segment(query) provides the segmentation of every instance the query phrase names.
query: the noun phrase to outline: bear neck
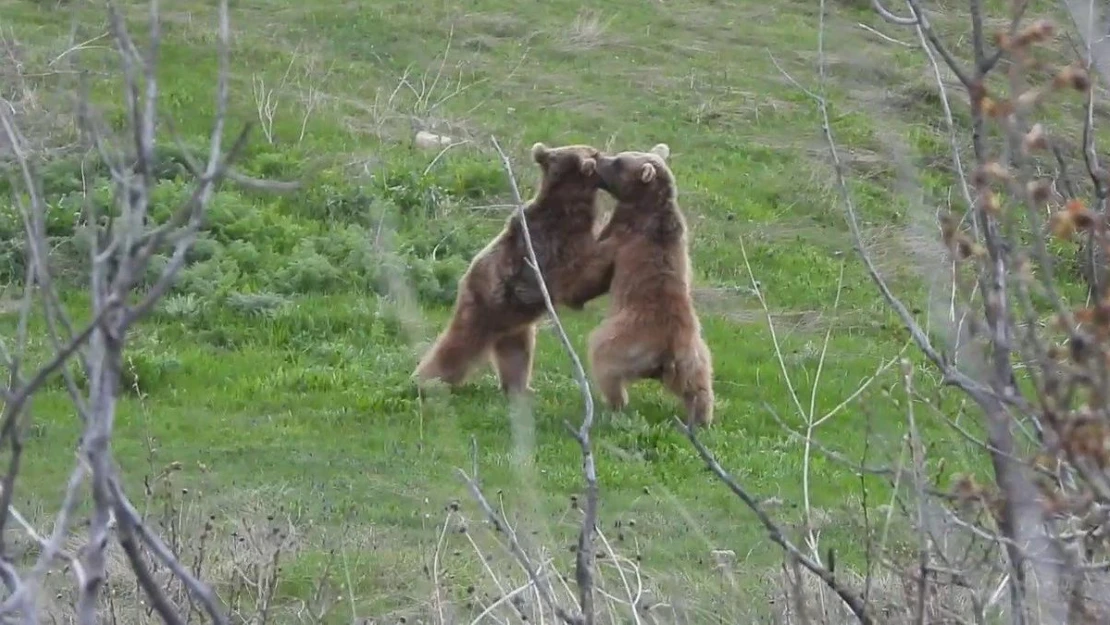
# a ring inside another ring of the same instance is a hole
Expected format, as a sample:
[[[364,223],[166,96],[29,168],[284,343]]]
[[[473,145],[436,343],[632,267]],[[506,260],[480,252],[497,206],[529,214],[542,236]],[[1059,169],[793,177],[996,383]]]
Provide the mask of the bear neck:
[[[667,187],[658,191],[652,191],[636,197],[618,201],[611,220],[650,237],[668,241],[679,240],[685,235],[686,225],[684,217],[678,205],[673,185],[667,185]]]
[[[542,218],[550,216],[562,219],[569,217],[581,215],[592,220],[596,215],[597,188],[577,181],[570,181],[559,184],[552,184],[546,183],[541,186],[532,202],[529,217],[534,213],[536,218]]]
[[[676,190],[673,185],[668,184],[655,188],[650,188],[639,194],[617,201],[618,208],[624,207],[628,210],[643,213],[661,213],[678,212]]]

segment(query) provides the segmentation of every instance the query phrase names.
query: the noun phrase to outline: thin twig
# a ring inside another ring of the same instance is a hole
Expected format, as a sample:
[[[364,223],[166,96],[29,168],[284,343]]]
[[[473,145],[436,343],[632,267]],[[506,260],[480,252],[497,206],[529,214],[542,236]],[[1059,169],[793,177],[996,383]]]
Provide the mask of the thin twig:
[[[578,625],[578,621],[556,602],[550,586],[542,583],[539,574],[517,539],[516,533],[502,516],[494,510],[482,493],[477,483],[473,480],[461,469],[456,469],[468,486],[472,495],[494,527],[495,531],[499,530],[505,533],[508,539],[510,550],[527,573],[532,584],[539,592],[544,603],[567,625]]]
[[[770,539],[835,592],[863,625],[870,625],[873,621],[862,598],[853,590],[845,586],[826,568],[806,555],[786,537],[779,525],[775,523],[756,500],[725,470],[696,436],[695,431],[676,417],[674,421],[691,442],[707,466],[754,513],[767,532]]]
[[[495,138],[491,136],[491,142],[497,151],[510,182],[523,232],[528,254],[528,262],[535,274],[549,315],[565,351],[572,362],[575,378],[585,405],[583,419],[577,431],[567,421],[565,425],[579,445],[583,461],[583,471],[586,487],[586,498],[576,554],[576,582],[578,586],[580,606],[584,625],[593,625],[595,619],[593,604],[594,534],[596,530],[596,517],[598,501],[598,488],[595,462],[590,437],[595,411],[593,399],[584,367],[565,330],[555,308],[536,256],[525,213],[525,204],[522,198],[509,159]]]

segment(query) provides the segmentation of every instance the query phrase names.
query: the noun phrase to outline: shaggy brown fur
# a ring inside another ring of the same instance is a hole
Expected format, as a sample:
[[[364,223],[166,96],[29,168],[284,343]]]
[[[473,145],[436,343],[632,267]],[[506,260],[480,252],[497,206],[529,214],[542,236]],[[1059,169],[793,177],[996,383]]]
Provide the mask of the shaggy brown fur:
[[[591,264],[580,277],[583,284],[607,284],[611,299],[608,316],[589,336],[589,359],[593,377],[609,407],[620,410],[628,403],[627,384],[639,379],[656,379],[685,402],[687,424],[708,425],[713,419],[712,361],[691,296],[691,273],[685,219],[677,203],[677,190],[674,178],[666,162],[670,150],[666,144],[658,144],[649,152],[628,151],[597,158],[601,186],[617,200],[616,208],[601,235]]]
[[[436,378],[453,387],[463,383],[473,369],[491,356],[503,391],[510,395],[529,393],[537,323],[546,310],[541,288],[529,263],[523,228],[515,211],[500,234],[475,256],[460,282],[453,317],[412,374],[419,384]],[[578,145],[551,148],[541,143],[534,144],[531,155],[543,173],[537,194],[524,209],[536,256],[553,302],[581,310],[586,302],[603,294],[607,285],[603,280],[583,285],[577,278],[585,262],[594,258],[596,202],[600,181],[595,171],[599,151],[590,146]]]

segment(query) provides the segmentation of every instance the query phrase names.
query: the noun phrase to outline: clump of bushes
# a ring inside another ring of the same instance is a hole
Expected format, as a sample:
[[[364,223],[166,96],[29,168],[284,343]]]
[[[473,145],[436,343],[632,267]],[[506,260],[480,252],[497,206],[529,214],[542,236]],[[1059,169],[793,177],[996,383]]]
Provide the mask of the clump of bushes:
[[[445,159],[430,171],[413,156],[402,155],[396,165],[357,180],[341,168],[324,168],[298,176],[303,155],[265,150],[249,157],[244,167],[248,174],[303,182],[299,191],[281,196],[255,194],[228,184],[210,203],[203,232],[190,251],[172,294],[163,304],[161,314],[176,318],[203,314],[208,304],[261,314],[270,309],[267,297],[354,292],[390,296],[400,280],[426,305],[449,305],[455,297],[456,283],[472,256],[500,226],[501,215],[468,210],[466,206],[500,197],[507,187],[498,163],[474,158]],[[112,190],[107,168],[95,158],[72,157],[47,164],[43,169],[44,188],[49,204],[46,226],[57,281],[82,286],[87,276],[91,235],[110,226],[113,215]],[[161,148],[155,169],[157,181],[151,200],[151,221],[163,222],[183,203],[191,191],[185,157],[179,148]],[[0,282],[21,283],[25,269],[22,224],[17,209],[9,203],[0,210]],[[150,284],[168,260],[168,255],[156,257],[144,281]],[[99,224],[87,224],[86,203],[94,204],[100,215]]]

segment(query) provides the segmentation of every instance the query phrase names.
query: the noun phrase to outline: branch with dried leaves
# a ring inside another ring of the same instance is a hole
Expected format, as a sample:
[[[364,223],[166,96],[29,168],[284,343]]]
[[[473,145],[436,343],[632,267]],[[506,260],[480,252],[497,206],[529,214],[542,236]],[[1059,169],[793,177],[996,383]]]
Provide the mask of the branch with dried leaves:
[[[863,243],[859,215],[833,133],[824,87],[827,71],[822,35],[818,37],[819,89],[804,88],[771,57],[785,77],[815,103],[854,246],[885,303],[896,313],[921,354],[943,375],[945,386],[959,390],[978,407],[987,437],[978,447],[993,466],[993,483],[986,488],[957,479],[963,503],[975,502],[993,526],[987,533],[975,522],[960,521],[962,530],[998,536],[992,544],[1007,571],[999,588],[1008,592],[1011,619],[1023,624],[1035,609],[1063,618],[1090,608],[1090,600],[1075,600],[1090,571],[1104,561],[1075,547],[1075,526],[1085,526],[1100,506],[1110,505],[1110,479],[1105,470],[1110,458],[1090,442],[1110,438],[1110,372],[1106,358],[1110,355],[1110,303],[1092,261],[1087,306],[1078,308],[1067,301],[1048,234],[1068,239],[1074,232],[1087,236],[1088,254],[1110,251],[1106,220],[1107,180],[1093,147],[1093,93],[1090,70],[1103,67],[1106,47],[1094,34],[1105,30],[1093,3],[1063,1],[1086,45],[1080,63],[1060,67],[1044,80],[1027,71],[1037,64],[1033,52],[1056,35],[1056,27],[1047,20],[1026,20],[1029,3],[1019,0],[1009,3],[1007,22],[988,45],[987,18],[981,0],[969,0],[971,59],[961,61],[931,20],[923,0],[906,0],[907,17],[871,0],[877,15],[888,23],[914,29],[937,83],[957,182],[967,206],[965,216],[942,216],[941,235],[959,273],[967,273],[962,316],[973,319],[971,325],[948,328],[956,346],[943,346],[919,323],[879,270]],[[1090,202],[1079,198],[1066,177],[1066,160],[1059,141],[1034,117],[1051,98],[1078,91],[1086,96],[1082,143],[1083,159],[1093,190]],[[971,117],[971,159],[964,160],[958,129],[941,75],[942,66],[956,76],[966,91]],[[931,532],[921,511],[935,492],[923,483],[924,449],[911,411],[909,421],[917,515],[908,520],[922,533]],[[926,577],[943,548],[923,538],[917,567],[918,591],[925,593]],[[1053,183],[1039,172],[1049,168],[1041,159],[1058,164],[1066,194],[1062,203],[1053,196]],[[1005,71],[1006,90],[988,87],[989,75]],[[988,137],[987,125],[997,125],[1002,131],[999,142]],[[919,595],[914,617],[925,619]],[[824,33],[825,9],[822,1],[820,33]],[[1032,454],[1022,450],[1027,442],[1034,446]],[[959,364],[949,350],[961,351]],[[953,294],[952,320],[958,305]],[[1052,216],[1044,223],[1046,205]],[[970,233],[963,221],[970,216]]]

